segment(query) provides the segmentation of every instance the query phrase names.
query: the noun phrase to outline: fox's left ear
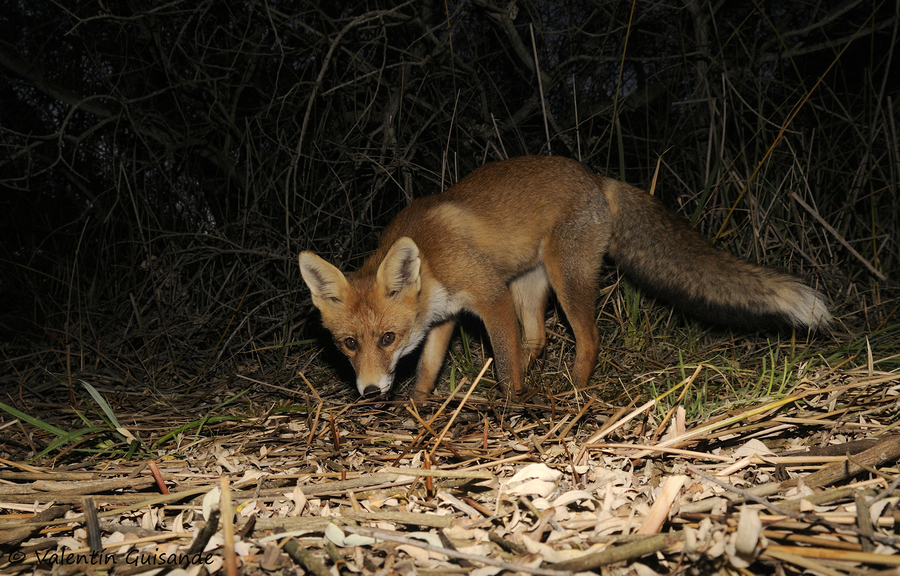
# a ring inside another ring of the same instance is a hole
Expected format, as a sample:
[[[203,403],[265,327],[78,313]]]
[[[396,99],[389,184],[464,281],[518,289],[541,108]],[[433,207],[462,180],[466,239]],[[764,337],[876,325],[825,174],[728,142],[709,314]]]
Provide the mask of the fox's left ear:
[[[337,268],[311,252],[302,252],[299,256],[299,262],[302,276],[310,290],[314,305],[321,310],[326,306],[331,307],[344,305],[349,289],[349,284],[342,272]]]
[[[417,295],[421,288],[420,268],[421,264],[418,247],[410,237],[400,237],[391,247],[378,269],[376,278],[379,285],[383,287],[388,296],[392,296],[402,291],[411,290]]]

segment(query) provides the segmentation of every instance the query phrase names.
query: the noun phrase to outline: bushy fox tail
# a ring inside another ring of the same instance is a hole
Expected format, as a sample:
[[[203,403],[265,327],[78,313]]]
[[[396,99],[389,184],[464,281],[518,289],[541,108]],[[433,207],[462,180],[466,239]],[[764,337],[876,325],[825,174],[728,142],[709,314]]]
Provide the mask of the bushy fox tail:
[[[609,253],[626,276],[650,291],[689,313],[716,324],[746,327],[785,325],[823,329],[828,327],[832,320],[823,296],[791,275],[751,264],[729,253],[715,248],[647,193],[625,184],[597,176],[598,183],[606,193],[614,217]]]

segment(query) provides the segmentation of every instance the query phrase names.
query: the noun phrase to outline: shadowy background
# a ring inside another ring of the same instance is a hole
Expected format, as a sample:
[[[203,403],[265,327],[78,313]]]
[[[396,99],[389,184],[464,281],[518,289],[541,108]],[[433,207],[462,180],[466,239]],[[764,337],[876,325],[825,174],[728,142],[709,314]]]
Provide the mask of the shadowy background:
[[[295,388],[294,376],[319,361],[316,323],[297,270],[296,253],[309,248],[351,270],[375,244],[381,227],[414,198],[440,191],[485,161],[525,154],[559,154],[580,159],[588,168],[648,188],[657,169],[655,194],[716,243],[746,258],[801,273],[834,299],[843,326],[859,333],[896,325],[897,298],[885,293],[898,266],[900,73],[896,55],[899,2],[851,0],[764,2],[466,1],[354,2],[291,0],[280,2],[8,2],[0,14],[0,380],[8,403],[39,384],[84,374],[151,389],[164,382],[188,390],[204,379],[245,374]],[[647,313],[624,304],[613,309],[625,317]]]

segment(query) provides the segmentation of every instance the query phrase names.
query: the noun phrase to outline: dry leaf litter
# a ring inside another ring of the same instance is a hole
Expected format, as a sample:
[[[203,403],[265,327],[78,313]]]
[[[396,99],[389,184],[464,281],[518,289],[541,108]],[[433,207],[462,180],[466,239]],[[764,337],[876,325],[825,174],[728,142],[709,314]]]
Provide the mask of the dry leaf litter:
[[[808,382],[785,397],[727,413],[706,423],[688,425],[680,406],[661,415],[655,401],[618,408],[584,395],[564,406],[512,405],[467,396],[464,400],[424,407],[323,402],[308,414],[278,413],[186,431],[157,452],[155,461],[99,460],[80,466],[32,465],[5,449],[0,465],[0,574],[151,574],[163,567],[167,574],[383,575],[444,574],[703,574],[900,574],[897,527],[900,437],[893,435],[898,411],[898,375],[844,373]]]

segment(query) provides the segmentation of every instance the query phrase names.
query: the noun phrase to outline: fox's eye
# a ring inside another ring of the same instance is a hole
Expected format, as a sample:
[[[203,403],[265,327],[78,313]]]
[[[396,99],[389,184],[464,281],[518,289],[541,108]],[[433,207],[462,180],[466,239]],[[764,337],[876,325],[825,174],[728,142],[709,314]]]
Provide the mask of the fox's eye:
[[[387,332],[382,335],[381,344],[383,346],[390,346],[394,342],[396,337],[395,333],[391,332]]]
[[[351,350],[351,351],[356,349],[357,347],[357,343],[355,339],[351,337],[347,337],[349,338],[344,339],[343,344],[346,349]]]

